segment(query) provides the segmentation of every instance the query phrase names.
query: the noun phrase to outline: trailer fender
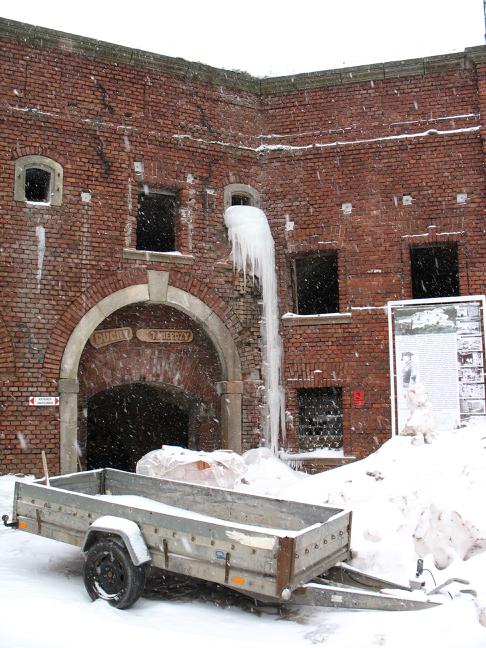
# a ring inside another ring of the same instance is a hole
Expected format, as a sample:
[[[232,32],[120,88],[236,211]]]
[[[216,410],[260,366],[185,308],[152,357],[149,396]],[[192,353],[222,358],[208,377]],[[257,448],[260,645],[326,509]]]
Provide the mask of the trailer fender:
[[[120,517],[112,516],[102,516],[92,523],[86,533],[82,547],[83,552],[88,551],[93,544],[101,538],[108,536],[112,537],[117,536],[122,540],[127,550],[134,565],[138,566],[150,561],[151,557],[144,539],[139,527],[135,522]]]

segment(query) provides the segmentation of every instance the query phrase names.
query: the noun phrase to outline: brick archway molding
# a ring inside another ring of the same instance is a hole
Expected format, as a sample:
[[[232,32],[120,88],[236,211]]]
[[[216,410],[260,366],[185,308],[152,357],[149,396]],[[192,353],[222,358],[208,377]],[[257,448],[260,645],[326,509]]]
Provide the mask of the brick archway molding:
[[[148,283],[128,286],[107,296],[94,305],[81,319],[73,330],[65,347],[62,358],[59,384],[60,398],[60,473],[68,473],[77,471],[78,395],[79,390],[78,371],[81,355],[90,336],[103,320],[117,310],[134,303],[148,302],[171,306],[182,311],[194,320],[207,333],[217,352],[221,367],[222,381],[216,384],[221,400],[221,428],[224,447],[239,452],[241,451],[241,409],[243,386],[241,379],[241,364],[236,345],[229,330],[215,312],[196,296],[169,284],[169,272],[148,270]]]

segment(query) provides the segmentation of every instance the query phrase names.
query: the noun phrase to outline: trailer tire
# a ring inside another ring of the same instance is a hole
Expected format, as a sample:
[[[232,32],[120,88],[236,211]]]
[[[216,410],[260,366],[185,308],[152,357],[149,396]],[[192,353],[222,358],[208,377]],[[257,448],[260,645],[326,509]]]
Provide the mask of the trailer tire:
[[[111,605],[120,609],[129,608],[141,595],[144,588],[148,567],[146,563],[138,566],[134,565],[124,545],[114,539],[102,539],[94,543],[87,552],[84,568],[84,582],[86,589],[92,600],[100,598],[108,601]]]

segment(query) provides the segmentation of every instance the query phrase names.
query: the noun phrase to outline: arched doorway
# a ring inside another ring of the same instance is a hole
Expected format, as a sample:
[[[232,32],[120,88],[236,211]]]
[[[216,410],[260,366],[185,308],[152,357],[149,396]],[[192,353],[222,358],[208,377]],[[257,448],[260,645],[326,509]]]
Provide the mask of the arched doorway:
[[[137,461],[149,451],[159,448],[164,444],[188,447],[189,435],[189,409],[167,399],[163,390],[154,385],[139,383],[133,383],[114,387],[96,394],[87,400],[87,430],[86,463],[88,470],[104,467],[110,467],[134,472]]]
[[[91,335],[101,323],[118,310],[128,305],[140,303],[162,304],[175,308],[188,316],[205,331],[212,343],[219,360],[221,369],[221,378],[215,385],[221,404],[220,412],[221,438],[222,447],[241,450],[242,415],[242,400],[243,386],[240,360],[237,348],[229,330],[212,309],[192,294],[171,285],[168,272],[148,270],[147,275],[147,283],[128,286],[106,296],[85,313],[73,330],[65,347],[62,358],[59,383],[60,399],[60,411],[61,473],[74,472],[79,464],[80,447],[78,440],[85,408],[82,399],[78,399],[80,388],[78,377],[78,369],[81,356]],[[207,424],[202,426],[201,435],[206,435]],[[206,420],[211,421],[211,411],[206,413]]]

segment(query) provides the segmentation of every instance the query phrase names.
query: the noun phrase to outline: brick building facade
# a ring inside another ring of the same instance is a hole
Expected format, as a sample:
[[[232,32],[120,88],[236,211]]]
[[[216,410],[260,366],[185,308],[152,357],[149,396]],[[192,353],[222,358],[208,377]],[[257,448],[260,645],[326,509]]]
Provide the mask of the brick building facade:
[[[415,249],[432,249],[457,265],[455,295],[484,294],[486,251],[484,232],[485,177],[482,115],[486,114],[486,49],[481,47],[450,55],[264,80],[1,19],[0,109],[1,113],[0,217],[2,233],[0,255],[0,471],[40,472],[40,450],[45,448],[52,473],[110,463],[131,469],[138,453],[167,442],[203,449],[222,447],[243,450],[260,444],[262,400],[259,290],[233,271],[223,214],[225,206],[238,203],[261,206],[268,218],[276,248],[288,430],[284,446],[293,451],[324,445],[342,448],[342,458],[366,456],[389,437],[391,425],[387,302],[414,297],[413,270]],[[304,412],[316,407],[337,424],[324,435],[305,433]],[[29,398],[60,394],[60,407],[32,407]]]

